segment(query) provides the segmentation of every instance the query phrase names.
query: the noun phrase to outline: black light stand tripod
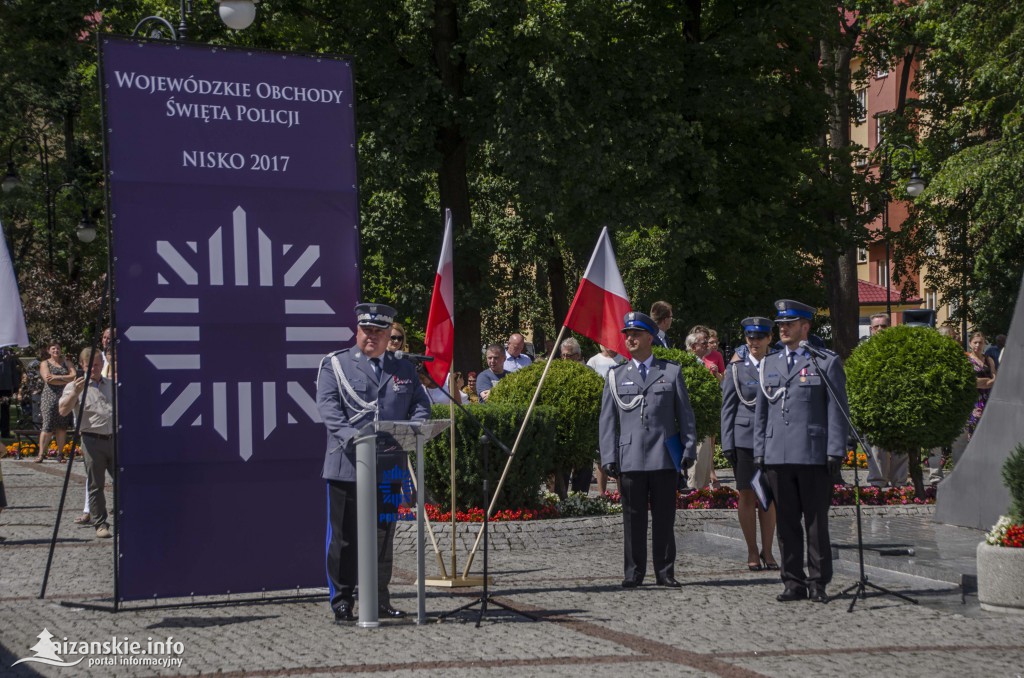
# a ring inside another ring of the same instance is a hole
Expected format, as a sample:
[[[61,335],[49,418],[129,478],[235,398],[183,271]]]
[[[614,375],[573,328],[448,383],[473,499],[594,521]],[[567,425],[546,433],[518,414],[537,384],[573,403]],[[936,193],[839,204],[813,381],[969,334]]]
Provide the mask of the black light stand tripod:
[[[490,596],[488,588],[489,584],[488,557],[489,547],[488,543],[489,521],[488,511],[485,510],[483,525],[483,578],[481,595],[472,601],[439,616],[438,623],[460,612],[481,605],[475,626],[479,628],[489,605],[511,612],[533,621],[538,621],[535,616],[515,609],[496,600]],[[421,373],[426,375],[429,381],[453,402],[482,432],[479,444],[483,475],[482,487],[484,501],[489,500],[489,469],[490,443],[494,443],[507,454],[511,456],[511,451],[461,403],[454,400],[449,392],[436,381],[421,362],[418,366]],[[457,510],[453,504],[451,511]],[[451,539],[455,539],[454,532]]]
[[[840,592],[839,596],[849,595],[852,591],[852,599],[848,608],[848,612],[852,613],[858,598],[866,600],[868,587],[884,595],[891,595],[914,604],[919,603],[910,597],[870,582],[865,572],[861,504],[858,466],[854,462],[854,482],[857,541],[859,564],[859,577],[856,582]],[[821,369],[813,352],[808,349],[808,354],[812,363],[825,384],[831,398],[838,403],[842,402],[838,398],[831,382]],[[844,417],[847,422],[854,437],[866,452],[870,449],[854,425],[845,407],[840,407]]]

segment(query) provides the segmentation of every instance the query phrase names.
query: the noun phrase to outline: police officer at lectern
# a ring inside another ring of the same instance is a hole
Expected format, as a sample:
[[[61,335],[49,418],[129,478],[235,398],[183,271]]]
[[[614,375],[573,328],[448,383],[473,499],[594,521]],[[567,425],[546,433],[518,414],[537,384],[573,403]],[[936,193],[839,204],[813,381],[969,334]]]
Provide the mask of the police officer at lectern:
[[[848,427],[844,414],[847,407],[845,375],[841,361],[832,351],[814,348],[825,355],[817,359],[820,373],[800,343],[807,340],[815,308],[792,300],[775,301],[776,318],[783,350],[764,359],[760,367],[760,387],[755,406],[754,464],[764,468],[776,502],[784,591],[776,597],[781,602],[809,599],[818,602],[828,602],[826,587],[833,575],[828,519],[832,491],[831,472],[839,468],[845,455]],[[822,376],[829,380],[839,400],[829,394]],[[804,535],[807,540],[807,574],[804,570]]]
[[[681,585],[674,577],[675,545],[674,530],[676,487],[679,467],[691,467],[696,459],[695,422],[681,368],[677,363],[652,356],[652,344],[657,334],[657,325],[647,314],[633,312],[626,314],[622,331],[632,359],[609,370],[603,394],[599,428],[601,463],[606,472],[619,480],[623,513],[624,539],[624,588],[640,587],[646,574],[648,505],[651,513],[653,562],[656,582],[660,585],[675,588]]]
[[[337,622],[353,620],[354,589],[358,581],[356,502],[355,439],[360,429],[373,421],[425,420],[430,417],[430,398],[421,386],[413,363],[397,359],[386,348],[396,311],[387,305],[362,303],[356,306],[357,326],[355,346],[329,354],[321,361],[317,381],[317,406],[327,430],[327,447],[322,476],[327,482],[328,531],[326,561],[331,606]],[[388,589],[392,572],[395,522],[378,524],[378,590],[379,612],[382,617],[399,618],[407,614],[391,607]]]

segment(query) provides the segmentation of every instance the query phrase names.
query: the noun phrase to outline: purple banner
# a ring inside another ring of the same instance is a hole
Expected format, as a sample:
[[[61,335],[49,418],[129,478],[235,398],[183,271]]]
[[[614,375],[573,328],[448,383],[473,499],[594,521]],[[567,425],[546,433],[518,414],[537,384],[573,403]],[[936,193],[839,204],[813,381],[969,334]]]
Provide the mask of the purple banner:
[[[352,310],[359,292],[358,213],[352,64],[341,59],[103,37],[101,47],[117,326],[118,488],[118,596],[123,600],[324,586],[325,495],[320,477],[326,438],[315,404],[315,381],[320,357],[353,342]]]

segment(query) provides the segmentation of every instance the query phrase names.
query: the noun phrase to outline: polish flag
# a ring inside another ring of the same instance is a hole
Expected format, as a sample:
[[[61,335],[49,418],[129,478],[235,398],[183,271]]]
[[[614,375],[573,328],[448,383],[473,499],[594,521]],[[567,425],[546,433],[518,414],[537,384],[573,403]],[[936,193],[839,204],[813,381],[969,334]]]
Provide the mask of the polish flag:
[[[575,296],[564,324],[568,328],[614,350],[624,356],[629,356],[621,330],[625,314],[632,310],[618,268],[606,226],[602,231],[595,249]]]
[[[437,270],[425,335],[425,354],[434,357],[434,361],[424,364],[435,381],[447,388],[447,376],[453,360],[454,344],[454,312],[452,221],[451,210],[446,208],[445,219],[445,228],[440,259]]]

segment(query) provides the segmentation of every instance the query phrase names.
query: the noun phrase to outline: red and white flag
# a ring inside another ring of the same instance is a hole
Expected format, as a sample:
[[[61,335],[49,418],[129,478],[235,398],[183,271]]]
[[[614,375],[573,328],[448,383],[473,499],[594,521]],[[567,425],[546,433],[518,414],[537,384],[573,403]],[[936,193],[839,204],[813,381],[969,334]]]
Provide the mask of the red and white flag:
[[[632,310],[618,268],[606,226],[602,231],[595,249],[575,296],[564,324],[568,328],[624,355],[629,356],[621,330],[625,314]]]
[[[446,379],[453,360],[454,344],[454,299],[453,266],[452,221],[451,210],[446,208],[445,221],[445,228],[440,259],[437,270],[425,335],[425,354],[434,357],[434,361],[426,363],[426,368],[435,381],[447,387]]]

